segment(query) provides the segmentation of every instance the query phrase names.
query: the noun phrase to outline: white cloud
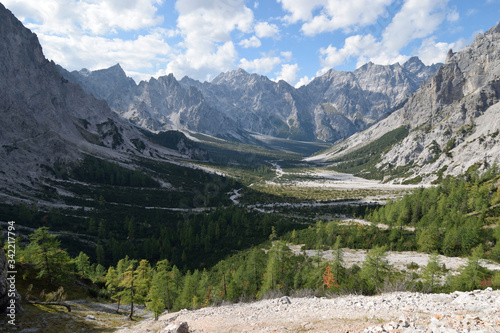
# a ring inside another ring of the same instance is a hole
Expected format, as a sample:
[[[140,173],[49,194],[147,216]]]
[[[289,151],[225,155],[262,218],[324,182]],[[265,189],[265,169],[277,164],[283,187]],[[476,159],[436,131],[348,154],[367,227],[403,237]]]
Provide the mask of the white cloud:
[[[209,81],[214,77],[221,72],[224,72],[234,67],[234,64],[237,59],[237,52],[232,41],[229,41],[217,47],[214,51],[205,53],[202,52],[198,49],[189,49],[184,53],[177,56],[167,64],[166,68],[157,72],[155,76],[165,75],[171,73],[173,73],[178,79],[187,76],[195,79]]]
[[[171,48],[165,40],[177,33],[173,30],[169,30],[153,26],[162,22],[163,18],[157,15],[157,6],[162,1],[152,0],[134,0],[126,1],[114,0],[100,1],[84,0],[80,1],[68,0],[50,0],[42,1],[20,0],[3,0],[4,4],[31,29],[36,33],[42,45],[45,56],[69,70],[80,69],[84,67],[92,70],[104,68],[119,63],[131,73],[136,73],[146,69],[153,69],[158,64],[165,65]],[[133,30],[148,27],[148,32],[143,33],[129,40],[113,37],[116,31]],[[134,74],[135,80],[140,77]]]
[[[252,38],[242,40],[238,45],[242,46],[244,48],[257,48],[261,46],[261,42],[260,39],[255,36],[250,37]]]
[[[174,57],[163,72],[171,72],[177,77],[188,75],[196,79],[209,80],[219,73],[233,68],[237,57],[237,53],[232,42],[231,33],[236,30],[246,33],[251,31],[254,19],[252,10],[246,7],[243,0],[215,0],[211,1],[199,0],[178,0],[175,7],[179,13],[177,26],[184,40],[182,44],[183,50]]]
[[[257,37],[261,38],[272,37],[277,37],[278,33],[279,33],[279,29],[275,24],[271,24],[267,22],[260,22],[255,25],[254,29],[257,36]]]
[[[279,57],[268,55],[263,57],[252,60],[248,60],[245,58],[241,58],[239,66],[249,72],[257,72],[265,74],[271,72],[275,67],[281,63],[281,59]]]
[[[135,40],[108,39],[101,37],[82,35],[84,36],[76,36],[64,37],[41,34],[38,36],[43,44],[52,46],[49,48],[44,48],[44,52],[47,58],[52,59],[57,59],[57,63],[66,68],[71,70],[85,67],[91,70],[106,68],[115,64],[119,63],[125,68],[132,72],[147,68],[152,68],[154,62],[161,62],[166,63],[167,57],[171,49],[168,44],[163,41],[161,33],[154,33],[144,36],[140,36]],[[134,79],[139,79],[135,75]],[[77,68],[74,64],[78,64]]]
[[[311,20],[313,16],[312,13],[315,9],[322,7],[326,2],[326,0],[310,0],[306,1],[300,0],[276,0],[281,3],[283,9],[291,14],[284,17],[284,20],[290,23],[296,23],[299,21],[307,21]]]
[[[369,25],[375,23],[378,17],[386,13],[386,8],[393,0],[353,0],[349,1],[335,0],[328,0],[320,14],[316,16],[311,20],[303,24],[302,31],[307,35],[315,35],[319,33],[335,31],[339,29],[348,30]]]
[[[295,88],[298,88],[305,85],[309,84],[314,78],[309,78],[308,76],[304,76],[295,84]]]
[[[378,39],[371,34],[363,35],[356,35],[346,38],[343,48],[338,48],[331,45],[326,48],[320,49],[322,69],[316,75],[324,74],[329,68],[340,65],[353,58],[357,58],[357,67],[369,61],[384,65],[399,62],[403,64],[409,57],[400,53],[402,49],[415,39],[428,38],[436,31],[447,15],[446,5],[449,0],[406,0],[402,7],[382,33],[382,38]],[[433,59],[440,59],[446,55],[447,49],[443,54],[440,50],[446,46],[443,44],[428,42],[420,49],[420,54],[424,57],[423,61],[427,63]]]
[[[275,81],[283,80],[287,82],[292,85],[294,85],[297,79],[297,72],[299,71],[299,67],[298,64],[282,64],[280,72],[276,72],[277,77],[276,77]]]
[[[331,68],[343,64],[344,62],[352,57],[363,56],[376,56],[378,51],[381,47],[380,43],[371,35],[357,35],[346,38],[343,49],[339,49],[330,45],[326,48],[319,49],[322,56],[321,63],[324,68]]]
[[[312,0],[308,1],[296,0],[278,0],[281,4],[283,9],[291,14],[284,16],[284,20],[289,23],[305,22],[302,26],[302,31],[307,35],[314,35],[324,32],[329,32],[341,29],[347,30],[375,23],[378,17],[385,14],[387,6],[391,4],[394,0],[352,0],[348,1],[342,0]],[[315,17],[314,13],[318,13]]]
[[[384,45],[391,52],[397,52],[411,41],[418,38],[423,38],[428,36],[435,32],[444,19],[446,7],[448,0],[407,0],[400,11],[394,17],[392,21],[386,28],[383,33],[383,41]]]
[[[293,55],[294,54],[290,51],[284,51],[280,52],[280,54],[284,59],[286,61],[290,61],[292,59]]]
[[[458,11],[455,8],[448,13],[446,17],[447,21],[451,22],[455,22],[459,20],[460,16]]]
[[[163,21],[163,17],[157,15],[157,6],[161,4],[161,0],[104,0],[100,1],[84,0],[79,1],[67,0],[47,0],[43,1],[21,0],[6,0],[2,3],[21,17],[32,17],[36,22],[29,24],[29,28],[41,33],[61,36],[66,34],[83,33],[89,33],[95,35],[113,33],[118,29],[128,31],[156,25]]]
[[[441,62],[441,63],[445,63],[447,53],[451,48],[455,52],[461,49],[466,46],[467,42],[464,38],[460,39],[452,43],[436,42],[434,38],[428,38],[423,41],[418,51],[418,55],[422,62],[428,65]]]

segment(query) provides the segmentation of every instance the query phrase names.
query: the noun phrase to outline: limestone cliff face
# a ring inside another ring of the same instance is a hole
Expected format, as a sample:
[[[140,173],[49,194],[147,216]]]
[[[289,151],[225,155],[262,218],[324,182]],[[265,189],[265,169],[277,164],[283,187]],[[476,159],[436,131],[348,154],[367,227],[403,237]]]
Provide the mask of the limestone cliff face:
[[[85,153],[109,157],[118,154],[148,154],[154,151],[148,143],[140,152],[133,142],[146,141],[138,128],[111,111],[106,102],[84,92],[80,86],[64,79],[55,64],[47,60],[44,56],[36,35],[26,28],[0,3],[0,116],[2,120],[0,126],[0,184],[12,184],[17,187],[21,183],[30,187],[35,186],[42,177],[49,176],[55,164],[66,164],[77,160]]]
[[[386,153],[379,167],[384,168],[390,164],[399,166],[413,163],[412,172],[428,180],[434,179],[438,170],[446,170],[445,174],[460,174],[473,165],[485,168],[493,164],[500,156],[500,26],[496,26],[484,34],[479,34],[471,45],[456,53],[450,50],[446,62],[431,79],[427,81],[410,97],[405,105],[385,119],[368,129],[355,135],[333,147],[330,153],[320,157],[327,160],[332,159],[374,140],[389,131],[403,125],[410,127],[410,134],[399,144]],[[344,151],[340,151],[341,146],[350,147]]]
[[[151,130],[184,129],[230,138],[237,138],[239,133],[250,132],[291,139],[333,141],[349,136],[381,119],[405,102],[424,80],[435,73],[440,65],[426,66],[416,57],[401,65],[382,66],[369,63],[353,72],[330,71],[312,81],[309,85],[296,89],[284,81],[275,82],[264,76],[249,73],[240,69],[221,74],[210,82],[200,82],[186,77],[179,81],[170,75],[142,82],[137,86],[132,86],[121,69],[116,66],[95,72],[82,71],[69,73],[60,69],[67,79],[80,84],[86,91],[106,100],[113,110],[140,125]]]

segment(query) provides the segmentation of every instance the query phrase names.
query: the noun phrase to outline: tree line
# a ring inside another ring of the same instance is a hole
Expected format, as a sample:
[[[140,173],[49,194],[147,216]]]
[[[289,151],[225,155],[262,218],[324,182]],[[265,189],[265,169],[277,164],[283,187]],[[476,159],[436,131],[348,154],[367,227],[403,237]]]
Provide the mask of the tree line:
[[[343,293],[360,293],[370,295],[381,291],[408,290],[431,292],[459,290],[470,290],[483,287],[500,285],[500,274],[495,275],[480,265],[480,259],[484,257],[484,248],[480,245],[474,249],[468,263],[458,275],[449,275],[436,252],[431,256],[427,265],[417,272],[418,265],[410,263],[404,271],[393,270],[387,258],[387,247],[375,245],[370,249],[361,265],[348,265],[344,260],[344,249],[342,245],[342,236],[338,236],[333,247],[333,260],[323,261],[321,251],[312,256],[293,252],[286,241],[277,238],[276,230],[271,230],[270,241],[232,255],[209,268],[182,271],[165,258],[154,263],[144,259],[138,260],[126,256],[108,267],[92,262],[84,252],[73,258],[60,246],[60,242],[45,226],[30,235],[30,242],[25,246],[19,245],[16,255],[23,272],[23,277],[30,280],[42,280],[54,287],[74,284],[75,279],[92,282],[93,287],[88,289],[93,295],[116,303],[118,312],[122,304],[130,304],[129,318],[133,318],[135,304],[142,304],[152,311],[157,319],[163,311],[177,311],[181,309],[192,309],[229,302],[251,301],[269,297],[285,295],[323,295]]]

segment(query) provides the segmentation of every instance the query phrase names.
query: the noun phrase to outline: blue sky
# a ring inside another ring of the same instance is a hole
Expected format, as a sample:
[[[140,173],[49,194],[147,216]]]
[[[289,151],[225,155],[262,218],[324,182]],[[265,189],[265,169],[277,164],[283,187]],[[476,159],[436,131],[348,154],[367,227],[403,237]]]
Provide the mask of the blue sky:
[[[402,63],[412,56],[419,56],[426,65],[444,61],[449,47],[456,51],[471,43],[477,33],[486,31],[500,21],[500,0],[253,0],[1,0],[25,25],[38,35],[46,57],[70,70],[85,68],[92,70],[104,68],[120,63],[129,76],[138,81],[172,73],[179,79],[186,75],[200,81],[211,80],[222,72],[242,68],[249,72],[265,75],[274,80],[283,79],[295,86],[303,85],[332,68],[339,70],[353,70],[369,61],[380,64]]]

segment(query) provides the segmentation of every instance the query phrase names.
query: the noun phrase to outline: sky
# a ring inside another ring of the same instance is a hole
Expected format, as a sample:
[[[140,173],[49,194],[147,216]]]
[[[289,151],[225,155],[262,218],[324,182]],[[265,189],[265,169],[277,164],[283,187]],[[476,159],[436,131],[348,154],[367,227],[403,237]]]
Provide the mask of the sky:
[[[37,34],[46,57],[70,71],[85,68],[92,70],[107,68],[119,63],[128,75],[138,82],[171,73],[178,79],[187,76],[200,81],[210,81],[221,73],[241,68],[250,73],[265,75],[274,81],[283,80],[296,87],[306,84],[330,69],[352,71],[369,61],[378,64],[404,63],[410,56],[418,56],[427,65],[444,61],[450,48],[456,51],[471,43],[477,34],[485,32],[500,21],[500,0],[36,0],[0,0],[26,26]]]

